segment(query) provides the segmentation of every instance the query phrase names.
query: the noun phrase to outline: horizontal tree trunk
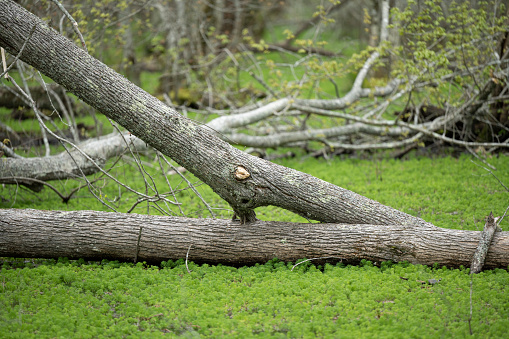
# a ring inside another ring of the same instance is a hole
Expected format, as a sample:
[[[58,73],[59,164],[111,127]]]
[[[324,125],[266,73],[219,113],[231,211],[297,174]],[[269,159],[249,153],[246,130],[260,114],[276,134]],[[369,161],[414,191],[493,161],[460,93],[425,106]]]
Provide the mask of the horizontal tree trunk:
[[[0,211],[0,256],[33,257],[65,257],[69,258],[135,260],[156,263],[164,260],[185,258],[190,245],[189,260],[200,263],[242,265],[264,262],[276,257],[281,260],[294,262],[299,259],[331,256],[342,259],[346,263],[354,263],[364,259],[380,262],[385,260],[406,261],[415,264],[432,265],[436,263],[450,267],[469,266],[482,232],[444,229],[433,227],[420,227],[395,224],[386,226],[354,224],[308,224],[258,221],[250,224],[241,224],[235,221],[212,219],[197,219],[90,211],[75,211],[71,212],[6,209]],[[506,268],[509,264],[509,232],[496,232],[487,254],[485,268]]]
[[[79,177],[83,174],[88,175],[98,172],[104,165],[109,158],[120,155],[125,152],[128,146],[133,150],[143,151],[147,149],[146,143],[139,139],[126,133],[123,136],[117,133],[113,133],[102,137],[91,139],[78,145],[81,151],[96,163],[91,162],[87,157],[77,150],[65,151],[57,155],[46,157],[24,158],[16,158],[2,159],[0,162],[0,183],[9,184],[22,184],[32,188],[34,183],[31,179],[35,179],[43,181],[58,180]]]
[[[43,109],[52,110],[56,109],[60,110],[63,108],[61,107],[59,101],[55,100],[49,92],[45,88],[38,86],[40,87],[30,87],[30,93],[34,101],[36,102],[39,109]],[[0,107],[11,108],[17,108],[22,107],[31,108],[19,95],[15,95],[12,90],[6,87],[2,87],[4,88],[0,88]],[[49,84],[47,89],[53,92],[59,91],[60,87],[56,84]],[[58,93],[62,98],[60,102],[65,102],[65,100],[62,93]],[[65,106],[64,109],[68,109]]]

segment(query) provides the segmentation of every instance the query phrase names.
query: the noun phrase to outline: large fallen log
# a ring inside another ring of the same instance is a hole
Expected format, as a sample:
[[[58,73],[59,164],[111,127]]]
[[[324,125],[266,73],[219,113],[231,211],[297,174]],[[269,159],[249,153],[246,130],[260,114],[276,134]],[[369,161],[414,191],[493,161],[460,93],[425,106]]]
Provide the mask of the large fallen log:
[[[404,225],[396,224],[387,226],[352,224],[308,224],[258,221],[250,224],[241,224],[237,221],[213,219],[198,219],[89,211],[75,211],[71,212],[9,209],[0,210],[0,256],[51,258],[59,257],[82,258],[91,260],[112,259],[127,261],[137,260],[155,263],[170,259],[185,258],[189,249],[189,260],[200,263],[242,265],[265,262],[275,257],[285,261],[295,261],[302,258],[327,257],[341,258],[344,263],[354,263],[364,259],[376,262],[391,260],[396,262],[405,261],[415,264],[432,265],[436,263],[450,267],[469,266],[482,232],[446,229],[416,225]],[[496,232],[486,257],[485,268],[506,268],[509,264],[509,232]]]

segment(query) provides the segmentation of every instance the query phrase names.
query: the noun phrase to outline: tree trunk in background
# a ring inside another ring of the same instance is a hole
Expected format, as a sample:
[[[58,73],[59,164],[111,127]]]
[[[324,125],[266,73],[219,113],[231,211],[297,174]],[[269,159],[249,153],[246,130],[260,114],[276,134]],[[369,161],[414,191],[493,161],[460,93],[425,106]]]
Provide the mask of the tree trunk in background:
[[[61,92],[60,88],[61,87],[55,84],[50,84],[46,89],[41,86],[35,87],[30,87],[30,92],[34,101],[37,102],[38,108],[52,111],[55,109],[62,110],[60,103],[65,101],[62,94],[57,92]],[[18,96],[15,95],[12,88],[2,87],[0,89],[0,107],[16,109],[21,107],[25,108],[29,108],[30,106]],[[55,98],[49,96],[48,91],[52,91],[60,96],[59,100],[55,100]],[[19,120],[23,120],[25,117],[19,115]],[[63,108],[66,109],[65,105]]]
[[[135,46],[133,36],[133,32],[130,24],[128,24],[125,29],[123,36],[124,40],[123,53],[123,59],[120,67],[125,73],[126,77],[136,85],[139,86],[141,85],[141,68],[137,61],[135,50]],[[128,6],[121,17],[126,17],[130,14],[130,10]]]
[[[369,12],[370,19],[369,28],[368,45],[374,47],[379,46],[380,34],[380,19],[379,0],[372,0],[371,7],[365,10]]]
[[[59,154],[47,157],[17,158],[2,159],[0,162],[0,183],[5,184],[21,184],[26,186],[35,191],[40,191],[42,186],[34,183],[33,179],[42,181],[61,180],[80,177],[98,172],[99,168],[103,168],[107,160],[115,156],[119,156],[127,152],[129,147],[134,152],[139,152],[147,149],[146,144],[141,140],[128,134],[120,135],[114,133],[112,134],[88,140],[78,145],[82,153],[75,149],[69,151],[65,151]],[[95,161],[95,165],[91,160]]]
[[[259,206],[274,205],[287,209],[311,219],[327,222],[359,223],[385,225],[419,225],[430,228],[434,227],[422,220],[301,172],[268,162],[240,151],[217,137],[208,129],[200,126],[170,108],[79,48],[71,41],[57,33],[38,18],[12,1],[0,0],[0,45],[13,55],[17,54],[35,25],[35,29],[20,58],[62,85],[81,99],[127,129],[135,135],[174,160],[207,184],[220,196],[229,203],[242,222],[255,221],[254,209]]]
[[[501,140],[505,140],[509,137],[509,133],[507,131],[507,127],[509,127],[509,105],[507,101],[498,101],[491,104],[490,107],[492,113],[496,120],[500,123],[499,125],[495,124],[495,130],[489,132],[494,134],[498,134]],[[498,53],[499,60],[505,60],[509,58],[509,29],[501,34],[496,52]],[[506,94],[505,92],[505,84],[507,81],[507,75],[502,72],[498,72],[497,74],[493,74],[491,78],[495,79],[496,85],[491,96],[496,97]],[[503,131],[500,125],[505,126],[505,131]],[[509,15],[509,7],[505,15]],[[491,126],[483,126],[485,130]],[[506,28],[509,23],[506,20]],[[500,134],[501,130],[503,134]],[[487,135],[490,135],[488,131]]]
[[[178,91],[190,86],[190,79],[187,75],[193,72],[201,81],[205,81],[202,72],[206,74],[217,64],[224,60],[224,48],[236,52],[243,41],[243,27],[249,28],[249,36],[253,36],[256,41],[262,38],[266,22],[264,16],[280,8],[281,4],[268,4],[258,0],[224,0],[209,2],[197,2],[181,0],[176,0],[172,2],[160,1],[154,3],[154,7],[159,15],[155,17],[156,25],[159,25],[159,31],[164,37],[164,49],[161,60],[164,65],[163,74],[160,78],[160,92],[173,95],[173,99],[179,99]],[[208,60],[205,67],[200,59],[209,57],[214,55],[216,60]]]
[[[419,227],[407,227],[395,224],[382,227],[378,225],[338,224],[307,224],[257,221],[255,225],[244,225],[228,220],[167,217],[91,211],[76,211],[70,212],[9,209],[0,211],[0,257],[55,257],[84,258],[92,260],[111,259],[130,261],[135,259],[155,263],[170,259],[175,260],[185,257],[190,246],[189,260],[199,263],[243,265],[265,262],[276,257],[281,260],[294,262],[301,258],[336,257],[328,261],[342,261],[346,263],[358,263],[362,258],[379,263],[383,261],[407,261],[413,264],[432,265],[436,263],[450,267],[469,266],[479,241],[480,232]],[[485,261],[485,268],[506,268],[509,264],[509,232],[496,232]]]

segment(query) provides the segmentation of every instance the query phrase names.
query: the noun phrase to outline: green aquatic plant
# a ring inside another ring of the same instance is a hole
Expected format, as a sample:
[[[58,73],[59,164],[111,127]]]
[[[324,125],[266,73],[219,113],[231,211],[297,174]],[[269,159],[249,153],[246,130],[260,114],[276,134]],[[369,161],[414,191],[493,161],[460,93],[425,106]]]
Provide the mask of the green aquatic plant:
[[[324,264],[321,268],[311,264],[301,265],[292,271],[292,263],[285,263],[275,259],[263,265],[235,268],[221,265],[213,266],[188,263],[190,274],[183,261],[162,263],[161,268],[141,263],[133,264],[106,261],[91,263],[61,260],[50,262],[39,262],[36,267],[9,268],[4,264],[0,276],[0,336],[7,338],[20,337],[114,337],[132,335],[150,337],[159,337],[164,335],[250,337],[254,335],[300,337],[376,336],[405,337],[460,337],[468,335],[469,283],[468,269],[433,268],[417,265],[383,263],[380,268],[368,261],[359,266]],[[509,274],[506,270],[498,269],[481,273],[475,277],[472,327],[474,332],[493,337],[503,336],[509,321],[506,316],[509,302],[505,297],[508,292]],[[432,279],[438,280],[434,285],[427,282]]]

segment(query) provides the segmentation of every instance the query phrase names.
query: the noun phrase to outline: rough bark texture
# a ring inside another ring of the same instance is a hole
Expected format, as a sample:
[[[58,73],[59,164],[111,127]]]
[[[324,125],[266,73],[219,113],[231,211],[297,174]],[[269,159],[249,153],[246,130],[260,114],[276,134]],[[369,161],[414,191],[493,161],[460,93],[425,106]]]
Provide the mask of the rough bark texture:
[[[19,184],[30,185],[34,183],[29,179],[35,179],[43,181],[58,180],[62,180],[75,177],[81,177],[82,174],[89,175],[99,171],[98,165],[101,169],[109,158],[122,154],[128,146],[139,151],[145,150],[147,148],[145,143],[136,137],[114,133],[98,138],[89,140],[79,145],[80,150],[96,163],[93,163],[79,151],[74,149],[69,152],[63,152],[57,155],[46,157],[24,158],[0,158],[0,183],[11,184]]]
[[[207,184],[219,195],[229,203],[242,221],[254,221],[254,208],[259,206],[274,205],[293,211],[308,218],[328,222],[379,224],[402,224],[429,225],[421,219],[411,216],[349,191],[303,173],[283,167],[249,155],[233,147],[215,136],[208,130],[185,118],[86,53],[72,42],[59,34],[38,18],[10,0],[0,0],[0,46],[15,56],[35,25],[35,30],[20,59],[33,66],[106,115],[152,146],[173,159]],[[242,181],[235,178],[235,172],[240,165],[251,174]]]
[[[0,212],[0,256],[35,257],[65,257],[72,258],[133,260],[138,252],[137,261],[157,262],[170,259],[174,260],[185,257],[190,245],[189,260],[196,262],[219,263],[231,265],[246,265],[269,260],[276,257],[282,260],[294,262],[299,259],[332,256],[343,259],[344,263],[354,263],[364,259],[380,262],[385,260],[400,261],[406,260],[414,264],[432,265],[436,263],[451,267],[468,266],[479,241],[480,232],[409,226],[397,224],[381,227],[377,225],[327,224],[305,224],[259,221],[250,225],[228,220],[197,219],[89,211],[77,211],[69,212],[7,209]],[[509,232],[497,232],[487,253],[484,267],[493,268],[506,268],[509,264]]]

